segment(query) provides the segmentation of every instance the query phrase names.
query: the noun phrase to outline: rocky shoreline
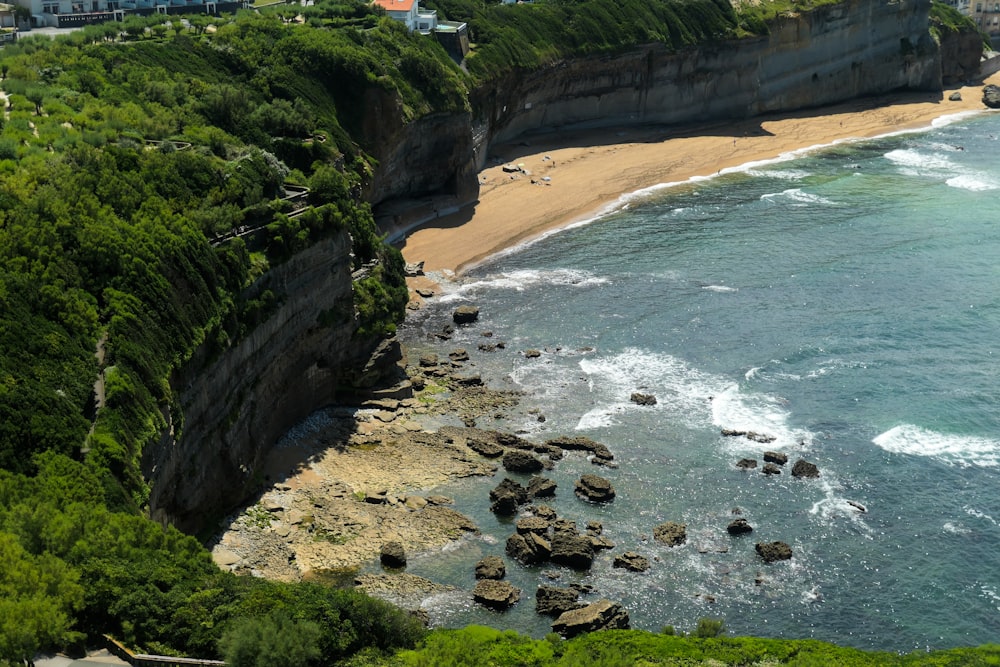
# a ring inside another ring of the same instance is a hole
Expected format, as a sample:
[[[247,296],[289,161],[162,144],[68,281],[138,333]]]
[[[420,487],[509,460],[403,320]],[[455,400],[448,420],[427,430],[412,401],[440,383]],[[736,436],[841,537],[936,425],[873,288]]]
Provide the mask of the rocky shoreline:
[[[405,398],[374,398],[355,408],[330,408],[317,412],[276,445],[261,473],[266,490],[249,506],[231,517],[211,546],[217,565],[240,573],[282,580],[318,580],[353,586],[415,612],[428,597],[455,589],[404,572],[407,555],[437,549],[480,530],[453,500],[434,493],[434,488],[456,478],[497,475],[501,481],[483,499],[493,513],[512,519],[514,530],[502,548],[506,558],[490,555],[476,566],[473,601],[499,612],[519,602],[522,591],[505,581],[505,566],[564,566],[587,572],[600,551],[613,549],[613,567],[640,574],[651,567],[649,557],[608,540],[599,521],[588,521],[582,530],[543,503],[556,492],[556,483],[543,475],[569,452],[583,453],[596,469],[618,467],[607,446],[584,437],[557,437],[538,443],[511,433],[476,427],[519,411],[543,422],[544,415],[522,405],[520,393],[486,387],[466,349],[431,352],[404,353],[405,377],[395,394]],[[578,585],[564,588],[542,584],[533,594],[538,615],[554,617],[553,629],[567,636],[592,629],[629,627],[628,611],[608,600],[580,601],[581,594],[600,593]],[[589,473],[580,475],[571,492],[587,504],[613,503],[616,493],[608,479]],[[457,308],[450,323],[425,333],[441,351],[456,326],[473,326],[477,319],[474,307]],[[669,521],[650,528],[652,539],[670,548],[687,542],[686,525]],[[783,542],[759,543],[755,549],[764,564],[792,558],[791,548]],[[789,458],[783,453],[767,451],[760,474],[778,474]],[[726,529],[730,536],[746,535],[754,531],[745,518],[736,515]],[[774,439],[762,434],[724,430],[721,435],[767,444]],[[819,476],[816,466],[801,460],[792,468],[794,477]],[[479,354],[503,349],[503,343],[484,331]],[[639,405],[656,405],[656,396],[636,393],[630,399]],[[357,575],[361,569],[381,560],[382,572]],[[734,462],[736,469],[755,470],[756,459]],[[530,480],[524,485],[502,475],[505,471]]]

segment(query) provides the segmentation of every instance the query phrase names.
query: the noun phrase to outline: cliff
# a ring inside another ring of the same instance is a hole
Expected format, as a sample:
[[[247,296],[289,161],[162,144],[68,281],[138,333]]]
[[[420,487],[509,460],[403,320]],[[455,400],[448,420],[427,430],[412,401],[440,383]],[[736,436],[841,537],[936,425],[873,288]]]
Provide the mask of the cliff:
[[[591,57],[557,64],[537,71],[516,73],[475,93],[478,116],[489,128],[488,143],[508,141],[523,133],[565,126],[608,126],[635,123],[673,124],[748,117],[765,113],[814,107],[897,89],[940,90],[942,73],[939,50],[928,29],[929,0],[848,0],[842,3],[824,6],[807,13],[782,16],[771,25],[770,34],[762,37],[713,43],[675,53],[656,43],[616,56]]]
[[[436,113],[405,123],[401,100],[381,89],[367,93],[363,143],[377,165],[365,190],[366,200],[391,211],[393,202],[408,201],[411,222],[438,216],[442,210],[427,200],[444,198],[456,204],[474,201],[478,191],[476,172],[484,163],[490,143],[510,140],[526,132],[569,126],[608,126],[635,123],[677,123],[733,118],[818,106],[897,89],[941,90],[942,64],[939,48],[928,30],[929,0],[851,0],[776,20],[767,36],[714,43],[676,53],[654,43],[622,54],[565,61],[533,72],[515,72],[472,91],[472,112]],[[279,308],[242,341],[215,360],[202,351],[171,382],[182,414],[168,414],[174,424],[159,445],[144,453],[144,473],[153,481],[150,502],[152,516],[192,532],[241,501],[261,482],[258,470],[268,450],[287,429],[316,409],[335,401],[339,389],[365,383],[358,378],[378,342],[354,337],[350,237],[345,231],[312,247],[270,271],[249,289],[249,297],[269,289],[277,295]],[[383,361],[395,361],[390,351]]]
[[[361,377],[379,341],[357,339],[353,313],[350,234],[345,230],[316,244],[269,271],[246,290],[250,299],[269,289],[277,296],[278,308],[240,342],[212,360],[204,346],[171,381],[181,411],[166,415],[172,426],[157,446],[145,449],[142,470],[152,482],[149,504],[152,517],[195,533],[240,502],[262,482],[259,469],[270,447],[292,426],[318,408],[334,402],[339,391],[372,382],[372,377]],[[387,364],[396,361],[389,352]]]

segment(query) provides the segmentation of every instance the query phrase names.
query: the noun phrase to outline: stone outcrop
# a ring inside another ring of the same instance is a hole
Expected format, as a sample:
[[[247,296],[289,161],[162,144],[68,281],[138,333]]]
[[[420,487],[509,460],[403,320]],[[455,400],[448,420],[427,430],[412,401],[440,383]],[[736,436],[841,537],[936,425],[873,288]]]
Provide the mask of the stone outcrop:
[[[1000,108],[1000,86],[991,84],[984,87],[982,101],[988,108],[996,109]]]
[[[574,490],[577,496],[590,502],[600,503],[609,502],[614,499],[616,494],[614,488],[608,480],[602,477],[591,474],[584,474],[575,484]]]
[[[672,547],[678,546],[683,544],[687,541],[686,525],[674,522],[666,522],[655,527],[653,531],[654,538],[658,541]]]
[[[742,535],[752,532],[753,528],[745,518],[738,518],[729,523],[726,531],[731,535]]]
[[[381,547],[380,554],[380,562],[384,567],[393,568],[402,568],[406,567],[407,561],[404,548],[402,544],[398,542],[387,542]]]
[[[620,605],[607,600],[601,600],[578,609],[567,611],[560,615],[552,625],[553,631],[567,638],[573,637],[586,632],[611,629],[629,629],[630,623],[628,614]]]
[[[648,570],[650,566],[649,560],[637,553],[632,551],[628,551],[615,557],[613,563],[613,567],[618,568],[622,568],[634,572],[643,572]]]
[[[528,494],[527,490],[515,481],[505,477],[490,493],[491,506],[490,510],[494,513],[502,515],[512,515],[516,513],[518,507],[528,501]]]
[[[766,451],[763,455],[763,460],[767,463],[772,463],[783,466],[787,463],[788,459],[787,454],[773,451]]]
[[[544,466],[541,460],[524,451],[515,449],[506,451],[503,455],[502,464],[505,469],[512,472],[521,473],[533,473],[541,471]]]
[[[521,591],[510,583],[493,579],[480,579],[473,590],[473,598],[476,602],[492,609],[503,611],[508,609],[519,601]]]
[[[820,474],[818,467],[814,464],[803,459],[797,460],[792,469],[792,473],[793,477],[802,478],[818,478]]]
[[[639,392],[633,392],[630,396],[630,401],[636,405],[645,406],[654,406],[657,404],[657,400],[655,396],[651,394],[647,394]]]
[[[586,536],[567,531],[558,531],[553,534],[551,541],[551,553],[549,557],[553,563],[570,567],[574,569],[583,570],[591,568],[594,557],[594,550],[590,539]]]
[[[767,563],[791,559],[793,555],[791,548],[787,543],[776,541],[768,543],[756,543],[755,549],[759,556]]]
[[[584,603],[579,602],[579,592],[572,588],[565,588],[542,585],[536,590],[536,610],[537,614],[557,617],[566,612],[586,606]]]
[[[479,561],[475,567],[475,579],[490,579],[499,580],[504,578],[506,574],[506,569],[503,559],[498,556],[487,556]]]
[[[464,305],[457,307],[453,313],[453,321],[459,325],[471,324],[477,321],[479,317],[479,309],[474,306]]]

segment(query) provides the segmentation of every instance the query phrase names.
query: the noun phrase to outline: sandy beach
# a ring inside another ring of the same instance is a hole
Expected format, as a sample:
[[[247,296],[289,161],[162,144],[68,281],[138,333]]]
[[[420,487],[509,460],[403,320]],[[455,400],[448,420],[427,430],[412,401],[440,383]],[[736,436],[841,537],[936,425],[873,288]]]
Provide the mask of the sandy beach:
[[[947,89],[941,93],[895,93],[813,110],[761,117],[733,123],[678,127],[633,127],[582,132],[554,132],[527,136],[512,144],[492,147],[489,166],[479,173],[480,191],[477,203],[412,230],[398,244],[407,262],[424,262],[425,271],[460,273],[495,254],[540,235],[592,217],[617,203],[622,195],[664,183],[672,183],[716,175],[725,170],[753,162],[770,160],[791,152],[854,138],[866,138],[927,127],[936,119],[954,114],[984,110],[981,87],[989,83],[1000,84],[1000,74],[995,74],[978,84]],[[955,91],[962,93],[959,101],[948,100]],[[504,171],[511,166],[521,166],[523,171]]]

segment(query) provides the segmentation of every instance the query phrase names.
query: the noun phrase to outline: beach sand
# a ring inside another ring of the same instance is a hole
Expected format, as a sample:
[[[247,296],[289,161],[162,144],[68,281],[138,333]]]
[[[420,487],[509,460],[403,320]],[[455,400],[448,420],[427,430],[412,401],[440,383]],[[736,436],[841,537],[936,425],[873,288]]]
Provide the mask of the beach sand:
[[[927,127],[937,118],[986,108],[982,102],[982,85],[1000,82],[998,73],[975,85],[948,89],[941,93],[894,93],[813,110],[764,116],[732,123],[682,127],[644,126],[573,132],[558,131],[524,137],[511,144],[492,147],[489,166],[479,173],[480,193],[476,203],[410,231],[398,244],[407,262],[424,262],[424,271],[461,273],[492,255],[548,232],[592,217],[617,202],[622,195],[660,184],[716,175],[725,169],[776,158],[786,153],[852,138],[866,138]],[[522,165],[527,173],[503,171],[506,165]],[[961,92],[961,101],[949,101],[950,94]]]

